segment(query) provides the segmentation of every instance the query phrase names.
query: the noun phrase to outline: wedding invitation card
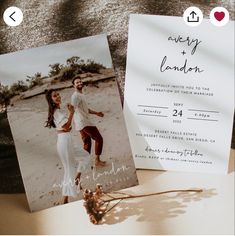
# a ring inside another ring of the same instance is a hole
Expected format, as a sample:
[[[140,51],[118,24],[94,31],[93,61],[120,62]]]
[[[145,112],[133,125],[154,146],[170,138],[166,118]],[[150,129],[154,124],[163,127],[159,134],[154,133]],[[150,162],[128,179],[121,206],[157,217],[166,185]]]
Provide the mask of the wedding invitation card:
[[[97,184],[102,184],[104,191],[111,191],[130,187],[138,184],[134,163],[124,120],[120,98],[106,35],[94,36],[12,53],[0,56],[0,110],[6,110],[14,140],[25,189],[31,211],[35,211],[81,199],[85,189],[95,190]]]
[[[124,114],[130,139],[133,154],[137,168],[197,172],[220,173],[227,173],[232,131],[234,108],[234,22],[230,21],[227,25],[220,27],[213,26],[208,19],[204,19],[202,23],[196,27],[187,26],[182,17],[176,17],[132,14],[130,17],[126,77],[125,83]]]

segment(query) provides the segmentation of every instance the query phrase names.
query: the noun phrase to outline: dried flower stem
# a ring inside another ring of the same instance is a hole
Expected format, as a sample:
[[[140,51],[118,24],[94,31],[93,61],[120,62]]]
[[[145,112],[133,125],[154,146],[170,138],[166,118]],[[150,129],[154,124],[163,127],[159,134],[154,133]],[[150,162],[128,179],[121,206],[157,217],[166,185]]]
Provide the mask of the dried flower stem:
[[[119,201],[110,208],[108,210],[106,207],[106,212],[105,210],[104,215],[110,211],[120,203],[123,199],[120,199]],[[108,203],[109,205],[109,202]],[[107,207],[108,207],[108,206],[107,205]]]
[[[103,200],[104,203],[110,202],[112,201],[128,199],[137,198],[145,197],[150,196],[165,194],[169,193],[180,192],[194,192],[199,193],[203,191],[202,189],[188,189],[184,190],[172,190],[160,192],[147,194],[135,195],[128,195],[127,193],[127,196],[121,197],[114,197],[111,199]]]
[[[179,192],[192,192],[199,193],[203,191],[202,189],[188,189],[172,190],[166,191],[147,194],[136,195],[132,195],[121,192],[115,192],[107,193],[103,192],[102,185],[97,183],[95,192],[90,191],[89,189],[85,189],[83,192],[84,206],[86,209],[89,216],[90,220],[93,224],[98,224],[102,219],[106,213],[110,211],[116,206],[123,200],[128,199],[138,198],[163,194]],[[109,204],[113,201],[117,201],[118,199],[118,202],[108,209]],[[114,194],[125,195],[121,197],[115,197],[111,195]],[[110,198],[112,199],[102,199],[102,197],[106,197],[105,196]]]

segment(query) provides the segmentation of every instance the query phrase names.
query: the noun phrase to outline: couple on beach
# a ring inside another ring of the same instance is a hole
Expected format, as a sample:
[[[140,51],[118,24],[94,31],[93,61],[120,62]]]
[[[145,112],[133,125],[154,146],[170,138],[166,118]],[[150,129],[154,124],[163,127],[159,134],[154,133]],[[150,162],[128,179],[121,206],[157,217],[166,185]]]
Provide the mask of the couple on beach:
[[[100,156],[102,152],[103,144],[103,139],[97,127],[92,124],[89,119],[89,114],[93,114],[103,118],[104,114],[101,112],[97,112],[92,110],[88,108],[85,95],[82,92],[83,87],[83,83],[80,76],[75,76],[72,81],[73,86],[75,90],[71,97],[71,104],[67,104],[68,114],[61,112],[61,97],[59,93],[55,90],[51,89],[45,91],[47,101],[49,106],[48,113],[48,119],[46,123],[46,127],[51,128],[51,127],[56,128],[58,136],[57,143],[57,151],[58,153],[64,168],[64,177],[62,186],[63,204],[68,203],[68,199],[70,196],[75,197],[77,196],[77,186],[80,185],[81,172],[87,168],[87,163],[90,160],[84,161],[80,161],[76,171],[75,168],[74,156],[76,156],[72,142],[71,136],[70,132],[72,128],[72,120],[75,126],[75,130],[80,132],[81,137],[83,141],[83,148],[90,156],[92,143],[92,138],[95,142],[95,166],[104,166],[105,162],[100,160]]]

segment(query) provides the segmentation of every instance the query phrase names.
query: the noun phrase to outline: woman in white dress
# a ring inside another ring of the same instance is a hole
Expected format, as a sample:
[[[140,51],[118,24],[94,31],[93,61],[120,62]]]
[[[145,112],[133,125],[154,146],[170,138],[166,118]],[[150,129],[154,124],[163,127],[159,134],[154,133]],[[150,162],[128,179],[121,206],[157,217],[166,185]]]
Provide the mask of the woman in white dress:
[[[73,148],[71,136],[70,132],[71,130],[71,125],[74,113],[74,108],[71,104],[67,104],[68,114],[61,112],[61,95],[55,90],[51,89],[45,91],[47,101],[49,106],[48,113],[48,119],[46,123],[46,127],[51,128],[51,127],[56,128],[58,136],[57,143],[57,151],[61,160],[64,170],[64,176],[62,184],[62,193],[63,197],[62,202],[63,204],[68,203],[70,197],[77,197],[78,193],[77,191],[77,187],[80,183],[81,171],[81,167],[79,164],[76,171],[75,165]]]

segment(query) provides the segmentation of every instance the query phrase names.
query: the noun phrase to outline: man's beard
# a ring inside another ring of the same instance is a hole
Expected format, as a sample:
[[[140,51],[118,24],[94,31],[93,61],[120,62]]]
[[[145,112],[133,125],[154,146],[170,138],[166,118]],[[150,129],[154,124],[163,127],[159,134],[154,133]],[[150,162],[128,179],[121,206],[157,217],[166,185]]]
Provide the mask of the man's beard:
[[[76,89],[78,90],[82,90],[83,86],[77,86]]]

